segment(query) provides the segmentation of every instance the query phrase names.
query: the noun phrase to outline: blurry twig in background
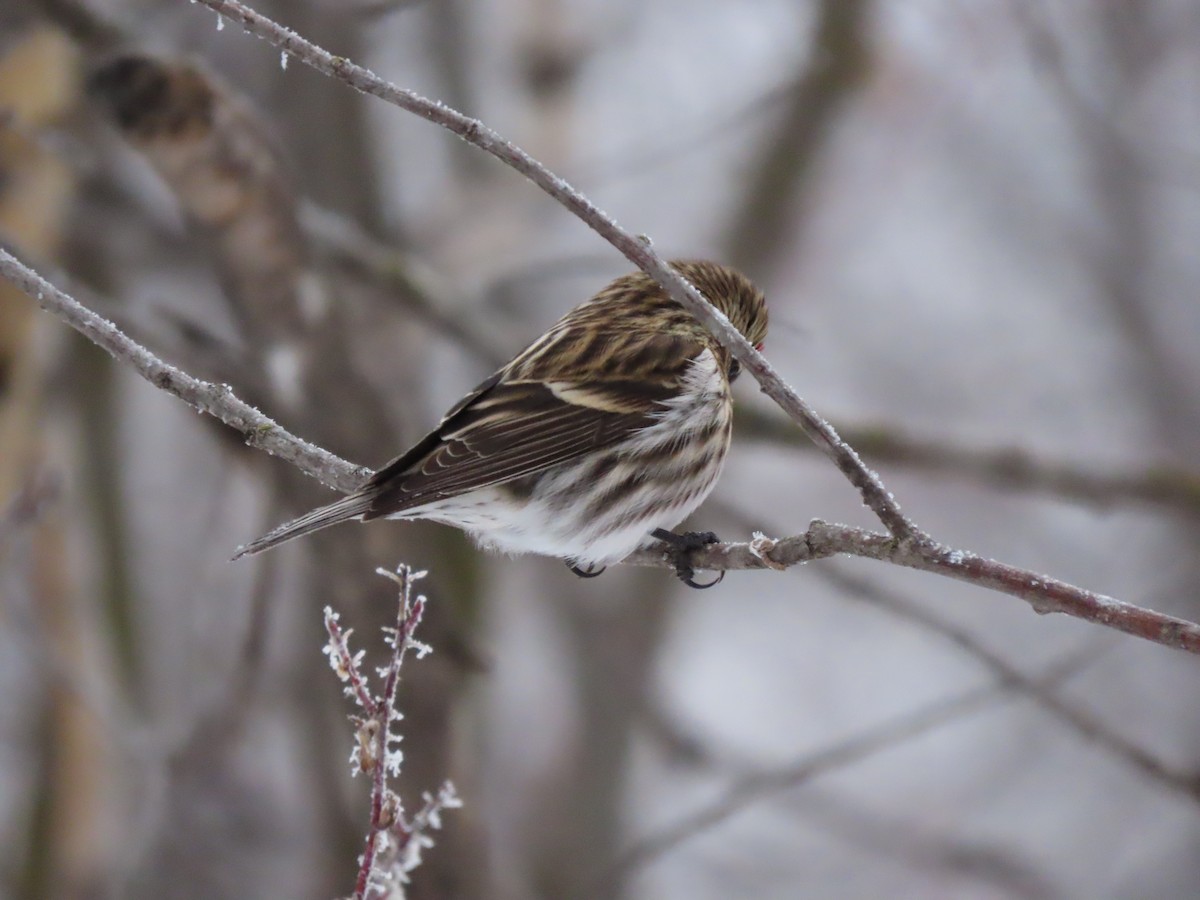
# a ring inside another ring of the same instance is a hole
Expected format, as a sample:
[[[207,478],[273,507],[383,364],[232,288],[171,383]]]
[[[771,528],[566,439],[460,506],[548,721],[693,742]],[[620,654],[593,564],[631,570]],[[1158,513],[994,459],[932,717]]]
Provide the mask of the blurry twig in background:
[[[819,576],[838,587],[847,598],[865,603],[940,636],[958,647],[993,673],[1000,682],[1028,696],[1061,723],[1074,731],[1084,740],[1095,744],[1175,794],[1200,802],[1200,774],[1174,769],[1156,756],[1112,730],[1105,724],[1073,703],[1065,701],[1054,693],[1054,686],[1024,673],[998,653],[990,649],[968,631],[953,624],[902,595],[871,580],[854,575],[837,566],[822,567]]]
[[[1135,353],[1135,369],[1144,403],[1154,414],[1155,425],[1181,460],[1194,460],[1200,435],[1200,403],[1194,390],[1194,375],[1187,361],[1193,348],[1174,346],[1163,326],[1163,308],[1151,301],[1165,292],[1160,282],[1161,244],[1148,211],[1161,201],[1153,189],[1160,164],[1147,161],[1146,133],[1137,127],[1138,98],[1159,73],[1164,47],[1174,29],[1158,27],[1148,9],[1106,7],[1098,14],[1098,37],[1104,49],[1104,64],[1110,87],[1101,100],[1092,98],[1068,71],[1064,48],[1047,18],[1047,9],[1041,4],[1012,3],[1012,10],[1032,53],[1062,105],[1077,142],[1083,173],[1094,183],[1098,228],[1075,236],[1097,287],[1098,313],[1110,317]],[[1189,286],[1173,291],[1175,304],[1192,304],[1193,292]],[[1190,15],[1183,6],[1178,12]]]
[[[926,809],[916,805],[897,813],[876,808],[869,800],[859,802],[842,791],[811,786],[805,790],[784,796],[778,805],[798,818],[812,823],[828,839],[839,840],[862,850],[873,858],[886,858],[918,871],[935,872],[942,879],[951,878],[948,896],[994,896],[1017,900],[1065,900],[1069,895],[1057,887],[1039,855],[946,822],[932,821]]]
[[[51,472],[34,471],[9,499],[6,506],[0,513],[0,560],[3,560],[8,544],[16,534],[36,523],[48,505],[58,501],[62,489],[61,480]]]
[[[940,476],[953,475],[999,488],[1024,490],[1102,507],[1117,503],[1144,503],[1200,516],[1200,470],[1190,470],[1167,464],[1127,472],[1090,471],[1079,463],[1047,460],[1024,448],[974,448],[953,445],[946,439],[917,436],[891,424],[839,425],[839,433],[867,460]],[[797,439],[792,425],[776,415],[742,407],[737,412],[738,437],[807,452],[812,449]]]
[[[868,75],[870,60],[866,24],[871,8],[870,0],[826,0],[817,8],[816,34],[807,67],[791,91],[789,103],[777,128],[771,131],[759,152],[759,158],[748,168],[753,177],[740,205],[727,226],[723,242],[730,262],[763,282],[769,279],[769,268],[784,258],[783,247],[795,247],[795,231],[807,218],[793,215],[793,210],[819,170],[817,161],[830,139],[837,115]]]
[[[415,314],[438,333],[467,349],[489,364],[499,366],[511,355],[501,348],[508,343],[497,336],[504,334],[504,323],[490,321],[481,327],[475,314],[455,315],[452,303],[441,294],[432,274],[416,259],[386,244],[368,233],[351,219],[308,201],[301,208],[301,222],[316,251],[327,256],[358,277],[367,280],[392,302]]]
[[[589,898],[621,897],[622,889],[636,873],[656,862],[686,841],[714,828],[754,804],[810,782],[816,778],[849,766],[996,704],[1017,699],[1012,681],[1002,677],[997,683],[962,692],[892,719],[835,744],[808,754],[790,766],[740,777],[728,786],[717,799],[681,819],[675,824],[639,840],[626,850],[600,883],[583,896]],[[1088,647],[1044,669],[1033,681],[1043,692],[1096,661],[1096,647]]]

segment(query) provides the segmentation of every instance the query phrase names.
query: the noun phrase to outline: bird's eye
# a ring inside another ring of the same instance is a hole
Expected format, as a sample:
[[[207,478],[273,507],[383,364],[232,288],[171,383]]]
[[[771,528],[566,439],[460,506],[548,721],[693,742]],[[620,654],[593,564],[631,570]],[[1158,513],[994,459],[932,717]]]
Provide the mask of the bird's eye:
[[[738,360],[734,358],[731,358],[728,367],[728,379],[731,383],[736,380],[741,370],[741,366]]]

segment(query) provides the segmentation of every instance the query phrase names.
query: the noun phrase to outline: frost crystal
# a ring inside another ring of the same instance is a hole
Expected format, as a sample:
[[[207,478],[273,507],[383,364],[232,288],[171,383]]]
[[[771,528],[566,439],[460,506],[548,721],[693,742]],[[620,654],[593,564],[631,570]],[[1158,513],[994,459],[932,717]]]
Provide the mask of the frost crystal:
[[[286,71],[288,64],[288,55],[286,51],[281,51],[280,56],[280,66],[282,70]]]
[[[385,770],[391,775],[399,775],[402,767],[404,756],[402,751],[397,749],[387,751],[384,761]]]
[[[434,846],[434,841],[429,837],[421,833],[414,833],[406,845],[401,862],[401,870],[406,873],[415,869],[422,863],[422,851],[426,848]]]

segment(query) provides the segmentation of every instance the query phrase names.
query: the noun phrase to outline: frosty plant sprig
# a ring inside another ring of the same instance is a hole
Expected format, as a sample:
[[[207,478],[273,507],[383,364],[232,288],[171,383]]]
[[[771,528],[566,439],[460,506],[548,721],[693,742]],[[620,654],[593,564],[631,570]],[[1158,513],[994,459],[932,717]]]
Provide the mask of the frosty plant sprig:
[[[395,705],[400,672],[407,651],[411,649],[419,660],[432,650],[429,646],[416,640],[413,635],[422,618],[427,600],[424,595],[414,592],[413,585],[427,574],[401,563],[394,572],[378,568],[377,573],[394,581],[398,588],[399,611],[395,628],[384,627],[384,643],[392,650],[388,665],[377,670],[383,691],[375,696],[361,666],[366,651],[351,652],[348,641],[353,631],[340,628],[339,614],[326,606],[323,619],[329,638],[324,650],[343,685],[345,695],[353,700],[357,709],[349,717],[355,728],[355,743],[349,759],[353,775],[363,774],[371,779],[369,827],[352,898],[358,900],[403,895],[403,886],[408,880],[407,874],[421,864],[422,851],[435,843],[428,833],[441,827],[441,811],[462,806],[450,781],[444,782],[435,795],[425,792],[421,808],[411,816],[406,816],[400,796],[388,785],[388,778],[400,775],[403,759],[397,727],[403,716]]]

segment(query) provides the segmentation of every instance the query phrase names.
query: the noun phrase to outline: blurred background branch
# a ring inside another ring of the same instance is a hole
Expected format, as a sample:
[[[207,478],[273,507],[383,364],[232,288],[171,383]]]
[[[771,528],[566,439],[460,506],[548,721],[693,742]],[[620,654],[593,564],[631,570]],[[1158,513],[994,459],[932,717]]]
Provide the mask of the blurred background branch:
[[[1105,509],[1117,504],[1144,504],[1194,516],[1200,513],[1200,471],[1159,462],[1137,471],[1100,471],[1069,461],[1040,458],[1035,452],[1018,446],[988,448],[957,445],[947,438],[927,437],[911,433],[905,427],[887,423],[854,425],[838,422],[839,433],[873,465],[886,465],[889,471],[911,471],[935,478],[952,477],[966,482],[1045,495]],[[745,440],[767,442],[801,452],[811,452],[811,448],[797,438],[794,427],[777,415],[769,415],[754,409],[739,413],[740,434]]]

